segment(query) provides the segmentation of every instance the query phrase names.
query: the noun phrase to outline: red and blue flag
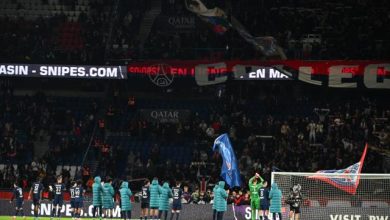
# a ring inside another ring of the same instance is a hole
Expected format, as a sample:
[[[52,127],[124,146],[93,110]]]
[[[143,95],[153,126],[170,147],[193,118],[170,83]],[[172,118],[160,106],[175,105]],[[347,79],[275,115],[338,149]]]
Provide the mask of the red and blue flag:
[[[344,169],[336,170],[323,170],[317,171],[315,175],[307,177],[311,179],[316,179],[327,183],[350,194],[355,194],[359,185],[360,179],[360,175],[363,165],[367,151],[368,145],[366,144],[364,151],[359,162],[352,165]],[[325,174],[336,174],[334,175],[323,175]]]

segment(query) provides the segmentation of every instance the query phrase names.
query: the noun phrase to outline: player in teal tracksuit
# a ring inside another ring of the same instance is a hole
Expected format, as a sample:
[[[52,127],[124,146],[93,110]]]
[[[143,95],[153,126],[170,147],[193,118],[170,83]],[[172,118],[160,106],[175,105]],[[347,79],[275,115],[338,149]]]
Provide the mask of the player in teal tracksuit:
[[[215,185],[213,189],[213,194],[214,196],[212,208],[213,210],[213,220],[216,220],[217,216],[217,212],[215,207],[216,203],[215,197],[217,190],[219,187],[218,183],[216,184]]]
[[[223,220],[223,215],[226,210],[227,212],[227,193],[224,188],[225,184],[225,182],[224,181],[220,181],[219,184],[219,186],[214,196],[215,208],[217,212],[217,220]]]
[[[101,179],[98,175],[94,178],[94,182],[92,186],[93,200],[93,218],[95,218],[97,211],[100,219],[102,216],[102,198],[103,188],[101,183]]]
[[[112,179],[108,177],[104,185],[103,186],[103,208],[105,211],[105,216],[108,217],[112,218],[113,216],[112,217],[114,206],[114,198],[115,192],[112,186]]]
[[[130,219],[131,219],[131,211],[132,207],[130,197],[131,199],[132,193],[128,186],[128,182],[125,181],[121,183],[120,190],[119,189],[121,200],[121,214],[122,218],[126,220],[127,218]]]
[[[159,218],[161,219],[162,216],[164,216],[164,220],[166,220],[169,208],[169,198],[172,198],[172,192],[167,182],[165,182],[161,188],[160,186],[160,191],[159,208]]]
[[[281,204],[282,196],[281,190],[278,187],[277,183],[272,183],[270,192],[269,193],[270,205],[269,209],[272,214],[273,218],[273,220],[277,220],[276,216],[280,217],[279,218],[279,220],[282,220],[281,210],[282,206]]]
[[[159,198],[161,190],[157,178],[154,178],[151,185],[149,190],[150,192],[150,210],[151,219],[158,219],[159,200]]]

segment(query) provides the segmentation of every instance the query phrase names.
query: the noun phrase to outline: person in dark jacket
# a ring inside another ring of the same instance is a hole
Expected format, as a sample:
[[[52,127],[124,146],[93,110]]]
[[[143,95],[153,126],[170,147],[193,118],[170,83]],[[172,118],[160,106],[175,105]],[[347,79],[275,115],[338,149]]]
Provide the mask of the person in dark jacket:
[[[77,186],[75,186],[74,191],[75,195],[74,197],[74,201],[75,215],[74,215],[76,219],[80,219],[81,215],[81,210],[83,209],[84,191],[83,187],[82,186],[82,180],[78,180],[77,182]]]
[[[147,219],[149,214],[150,200],[150,193],[149,186],[150,188],[150,183],[149,179],[146,179],[144,182],[144,186],[142,187],[141,194],[141,213],[140,218],[141,220],[144,219],[146,220]]]
[[[300,207],[301,203],[303,199],[302,200],[301,188],[300,184],[296,184],[298,185],[294,185],[290,190],[289,196],[286,201],[286,204],[289,204],[290,206],[289,218],[291,219],[298,220],[300,219],[300,212],[301,214]]]
[[[280,189],[278,187],[277,183],[272,183],[270,193],[269,191],[270,207],[270,212],[272,213],[273,219],[274,220],[276,220],[278,216],[279,218],[277,219],[282,220],[281,210],[282,208],[282,193]]]
[[[23,191],[21,187],[19,187],[17,182],[14,183],[13,195],[10,201],[11,204],[14,199],[15,199],[15,214],[13,217],[14,220],[15,220],[19,213],[20,213],[22,217],[23,215],[23,219],[25,219],[25,216],[23,210],[24,197],[23,196]]]
[[[177,182],[175,187],[172,188],[172,195],[173,199],[172,206],[172,212],[170,220],[173,220],[174,216],[175,214],[176,216],[176,220],[180,220],[179,219],[180,212],[182,208],[182,197],[183,191],[182,191],[180,182]]]
[[[264,181],[263,186],[260,190],[259,192],[260,198],[260,212],[259,214],[260,220],[268,220],[269,208],[269,195],[268,182],[266,181]]]
[[[38,212],[40,208],[40,204],[42,196],[42,193],[44,188],[42,183],[41,182],[41,178],[37,178],[37,182],[33,183],[29,193],[28,200],[33,199],[34,211],[34,215],[35,219],[37,219],[39,214],[38,213]]]

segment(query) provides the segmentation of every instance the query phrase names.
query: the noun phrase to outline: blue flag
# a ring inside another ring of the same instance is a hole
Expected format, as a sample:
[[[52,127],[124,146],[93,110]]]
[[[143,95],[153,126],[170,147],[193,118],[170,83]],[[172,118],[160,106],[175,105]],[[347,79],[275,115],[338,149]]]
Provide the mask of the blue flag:
[[[223,157],[223,162],[221,172],[221,176],[230,187],[241,186],[241,183],[240,174],[235,154],[234,152],[228,136],[227,134],[223,134],[216,138],[214,142],[213,151],[217,151],[218,149],[219,154]]]

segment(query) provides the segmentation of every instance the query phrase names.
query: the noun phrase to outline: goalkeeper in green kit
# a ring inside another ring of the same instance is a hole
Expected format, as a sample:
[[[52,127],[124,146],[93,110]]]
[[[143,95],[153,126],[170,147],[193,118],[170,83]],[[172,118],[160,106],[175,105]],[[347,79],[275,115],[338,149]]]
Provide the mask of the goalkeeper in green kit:
[[[264,180],[263,179],[257,172],[251,179],[250,177],[249,184],[250,195],[251,203],[250,201],[251,209],[251,218],[252,220],[256,220],[257,214],[257,212],[260,208],[260,202],[259,191],[260,189],[263,185]]]

